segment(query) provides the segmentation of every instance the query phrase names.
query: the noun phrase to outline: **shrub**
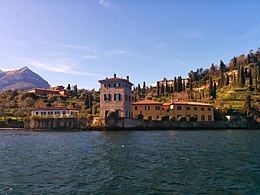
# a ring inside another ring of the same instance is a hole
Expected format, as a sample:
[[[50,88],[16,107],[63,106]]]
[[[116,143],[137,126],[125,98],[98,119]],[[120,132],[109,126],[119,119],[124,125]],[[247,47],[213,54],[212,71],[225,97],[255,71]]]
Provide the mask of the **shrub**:
[[[148,116],[147,115],[146,120],[152,120],[152,116]]]
[[[140,114],[136,117],[139,119],[143,119],[144,118],[143,114]]]
[[[110,111],[109,110],[107,117],[110,118],[116,118],[117,116],[116,112]]]
[[[178,121],[186,121],[186,117],[184,117],[180,116],[178,119]]]
[[[176,118],[172,116],[170,116],[169,121],[176,121]]]
[[[197,121],[197,117],[191,116],[189,120],[190,121]]]
[[[161,119],[161,121],[169,121],[169,116],[162,116]]]

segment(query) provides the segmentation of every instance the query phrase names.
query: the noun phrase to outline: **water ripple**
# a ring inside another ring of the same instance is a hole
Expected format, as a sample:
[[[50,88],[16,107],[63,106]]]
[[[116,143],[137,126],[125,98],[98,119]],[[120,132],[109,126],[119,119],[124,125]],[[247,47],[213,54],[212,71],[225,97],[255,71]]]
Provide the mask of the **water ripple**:
[[[240,130],[242,131],[141,131],[97,132],[39,132],[17,131],[0,131],[0,194],[260,194],[260,131]]]

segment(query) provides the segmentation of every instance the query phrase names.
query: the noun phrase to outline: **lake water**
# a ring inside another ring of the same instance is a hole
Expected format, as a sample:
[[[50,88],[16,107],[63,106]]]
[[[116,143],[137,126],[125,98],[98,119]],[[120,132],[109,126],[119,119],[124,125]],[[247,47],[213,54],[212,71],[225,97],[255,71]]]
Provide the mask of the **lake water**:
[[[208,131],[129,131],[107,132],[35,132],[8,130],[0,131],[0,194],[260,194],[260,131],[254,130],[230,130]]]

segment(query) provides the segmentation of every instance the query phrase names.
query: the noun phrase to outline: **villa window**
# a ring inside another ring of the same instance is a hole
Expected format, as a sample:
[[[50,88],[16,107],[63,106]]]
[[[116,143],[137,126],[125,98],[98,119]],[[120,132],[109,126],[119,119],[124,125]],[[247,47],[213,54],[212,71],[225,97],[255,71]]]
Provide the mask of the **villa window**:
[[[138,108],[139,107],[135,106],[135,110],[138,110]]]
[[[198,119],[198,116],[196,115],[193,116],[197,119]]]
[[[63,115],[67,114],[66,113],[66,111],[63,111]]]
[[[109,88],[111,85],[109,83],[107,83],[103,85],[105,86],[103,87]]]
[[[117,101],[121,101],[121,94],[114,94],[114,100]]]
[[[155,109],[156,110],[160,110],[160,106],[156,106]]]
[[[187,117],[190,117],[190,114],[187,114]]]
[[[201,115],[201,120],[204,121],[205,121],[205,115]]]
[[[208,115],[208,121],[212,121],[212,116],[210,115]]]
[[[203,108],[202,106],[201,111],[204,111],[204,107]]]
[[[120,87],[120,83],[114,83],[114,87]]]
[[[111,95],[109,94],[104,94],[104,100],[106,101],[110,101],[111,99]]]
[[[197,110],[197,107],[194,107],[194,110]]]
[[[211,108],[208,108],[208,111],[211,111]]]
[[[145,106],[145,110],[150,110],[150,106]]]
[[[177,110],[181,110],[181,106],[177,106]]]
[[[187,107],[187,110],[190,110],[190,107]]]

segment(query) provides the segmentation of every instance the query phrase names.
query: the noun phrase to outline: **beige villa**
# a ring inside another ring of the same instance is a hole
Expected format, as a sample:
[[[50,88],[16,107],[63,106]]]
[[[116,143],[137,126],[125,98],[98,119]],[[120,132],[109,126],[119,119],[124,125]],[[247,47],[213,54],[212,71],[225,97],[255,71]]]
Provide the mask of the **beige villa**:
[[[133,117],[136,118],[139,114],[143,115],[145,120],[149,115],[153,120],[157,120],[162,116],[166,116],[173,117],[176,119],[183,117],[187,120],[189,121],[191,117],[193,117],[197,119],[197,121],[213,121],[214,119],[214,109],[213,105],[205,103],[180,101],[166,103],[154,101],[152,100],[143,100],[138,102],[134,102],[132,105],[133,113]]]

